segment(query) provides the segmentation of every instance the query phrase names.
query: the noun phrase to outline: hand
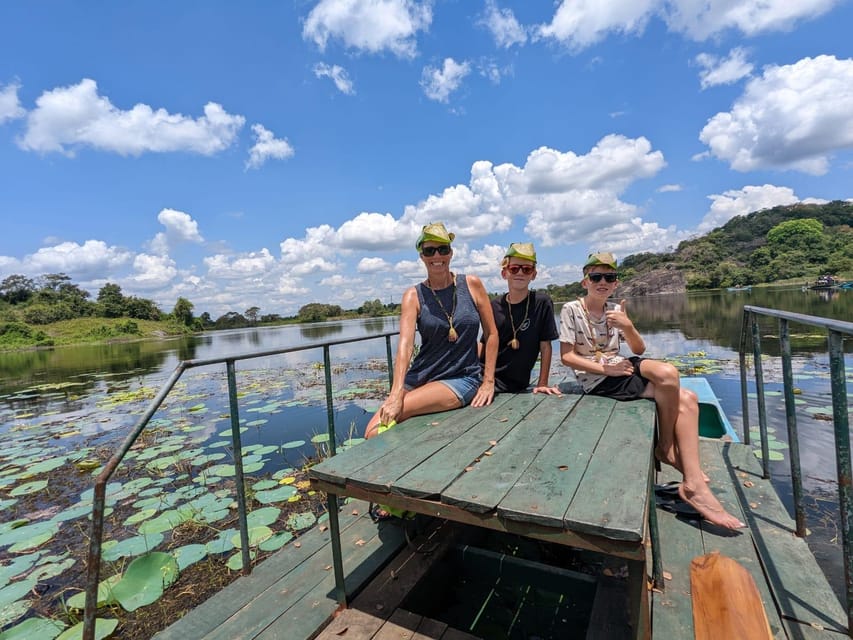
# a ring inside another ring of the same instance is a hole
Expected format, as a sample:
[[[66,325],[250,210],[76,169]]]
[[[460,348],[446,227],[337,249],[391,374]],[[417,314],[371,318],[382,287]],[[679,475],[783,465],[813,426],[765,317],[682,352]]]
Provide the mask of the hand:
[[[494,381],[489,382],[484,381],[479,388],[471,403],[471,406],[476,407],[480,407],[488,405],[493,401],[494,395]]]
[[[604,374],[608,376],[614,377],[631,375],[634,370],[633,364],[627,358],[614,363],[605,362],[603,366]]]
[[[380,420],[380,425],[386,425],[396,421],[402,410],[402,400],[400,399],[388,397],[379,410]]]
[[[543,393],[549,395],[554,395],[561,396],[562,394],[556,386],[552,387],[546,386],[537,386],[533,388],[532,393]]]
[[[633,324],[628,316],[626,308],[626,300],[622,299],[620,302],[620,310],[608,310],[605,314],[608,326],[611,326],[623,331],[633,328]]]

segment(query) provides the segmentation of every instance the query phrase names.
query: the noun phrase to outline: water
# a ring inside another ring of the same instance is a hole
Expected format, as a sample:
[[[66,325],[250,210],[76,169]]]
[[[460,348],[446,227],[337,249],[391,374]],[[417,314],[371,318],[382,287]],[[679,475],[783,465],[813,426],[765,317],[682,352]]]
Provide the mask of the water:
[[[212,358],[379,334],[396,330],[396,317],[228,331],[171,339],[0,354],[0,433],[5,447],[16,446],[16,455],[40,460],[64,452],[77,452],[81,458],[114,450],[131,429],[146,406],[181,360]],[[788,289],[658,296],[629,299],[627,309],[647,343],[647,356],[674,361],[684,373],[707,376],[737,432],[743,433],[737,356],[744,304],[845,320],[853,319],[853,291],[817,292]],[[315,349],[278,356],[257,358],[237,363],[244,446],[267,447],[276,451],[262,458],[260,473],[300,466],[307,458],[325,450],[324,435],[327,429],[322,350]],[[843,595],[838,509],[832,422],[825,419],[825,409],[831,403],[825,333],[792,325],[795,383],[801,392],[797,397],[801,455],[808,513],[809,543],[839,596]],[[359,437],[388,387],[383,338],[331,347],[337,438],[340,443]],[[195,436],[194,446],[226,449],[229,445],[228,401],[223,366],[194,369],[187,373],[154,418],[154,426],[178,425]],[[770,357],[765,364],[768,418],[776,443],[771,468],[776,489],[792,510],[776,324],[762,322],[763,350]],[[15,516],[5,499],[9,463],[0,458],[0,524]],[[557,362],[552,366],[552,382],[571,375]],[[851,371],[853,340],[845,343],[847,367]],[[757,424],[757,410],[752,399],[751,422]],[[848,372],[848,390],[853,379]]]

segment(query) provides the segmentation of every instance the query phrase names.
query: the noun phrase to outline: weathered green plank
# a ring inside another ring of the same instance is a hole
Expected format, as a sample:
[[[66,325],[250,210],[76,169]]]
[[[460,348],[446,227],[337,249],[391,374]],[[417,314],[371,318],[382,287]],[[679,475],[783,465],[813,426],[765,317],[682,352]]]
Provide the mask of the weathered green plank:
[[[740,563],[752,576],[762,600],[773,636],[780,639],[786,637],[783,626],[755,548],[750,529],[744,529],[732,532],[710,524],[705,521],[697,521],[702,530],[704,553],[718,551]],[[718,440],[702,439],[700,443],[700,457],[703,469],[710,479],[709,486],[725,509],[743,521],[748,522],[740,503],[735,485],[737,481],[727,463],[729,444]]]
[[[412,437],[410,433],[405,446],[396,449],[390,454],[377,459],[350,475],[348,483],[368,490],[380,492],[388,490],[392,483],[439,450],[456,440],[472,427],[496,412],[501,412],[511,396],[503,394],[498,396],[490,406],[474,408],[470,406],[441,414],[434,414],[427,427]],[[350,458],[363,444],[347,452]],[[376,440],[396,431],[399,427],[394,427]],[[407,421],[399,426],[406,426]]]
[[[314,637],[317,631],[328,623],[337,606],[334,596],[334,572],[320,569],[317,573],[320,579],[313,588],[295,602],[284,602],[289,593],[277,593],[271,590],[264,595],[263,612],[259,618],[256,610],[249,622],[252,628],[251,633],[243,633],[243,628],[235,624],[231,635],[221,635],[222,640],[230,639],[237,640],[252,638],[259,640],[300,640]],[[379,534],[369,538],[365,537],[349,557],[350,565],[345,565],[346,587],[348,592],[369,580],[381,566],[390,560],[400,546],[395,540],[404,538],[401,527],[392,526],[380,528]],[[396,542],[392,545],[387,543],[388,536]],[[287,581],[284,586],[290,588],[291,583]]]
[[[249,606],[243,607],[205,636],[205,640],[248,640],[262,637],[280,621],[287,625],[288,633],[276,636],[297,639],[310,637],[337,607],[334,589],[334,573],[331,568],[332,558],[329,552],[315,554],[251,600]],[[344,574],[348,591],[367,579],[405,543],[402,531],[399,527],[386,527],[380,538],[376,525],[365,518],[361,518],[342,534],[341,544],[344,557]]]
[[[289,544],[256,566],[250,575],[241,577],[189,612],[185,616],[154,636],[155,640],[193,640],[197,638],[208,638],[210,633],[225,622],[240,609],[249,605],[257,596],[278,583],[302,564],[312,560],[323,568],[331,563],[330,534],[328,530],[322,532],[316,527],[299,537],[300,547]],[[344,505],[339,517],[343,536],[361,535],[361,531],[369,535],[372,527],[375,531],[375,526],[367,516],[367,504],[361,501],[351,501]],[[356,530],[352,528],[357,521],[364,528]]]
[[[657,506],[657,517],[661,543],[661,554],[662,566],[665,576],[663,592],[652,591],[652,620],[653,640],[668,640],[694,637],[690,576],[690,565],[694,557],[704,555],[701,531],[698,527],[678,517],[674,513]],[[671,467],[664,465],[658,477],[658,483],[664,484],[670,481],[681,481],[681,475]]]
[[[357,449],[357,455],[334,456],[312,467],[309,471],[309,478],[318,478],[330,482],[343,484],[348,477],[364,467],[388,455],[393,455],[396,450],[406,448],[435,422],[443,422],[456,412],[450,411],[440,413],[414,417],[401,423],[393,428],[383,433],[381,438],[374,437],[360,444]]]
[[[564,516],[587,467],[588,462],[615,405],[615,400],[594,396],[583,396],[538,454],[498,506],[498,514],[508,519],[541,524],[554,527],[561,527]]]
[[[606,532],[609,538],[638,541],[642,540],[645,529],[645,518],[655,418],[654,402],[639,400],[630,402],[617,402],[596,447],[595,451],[565,516],[566,526],[574,530],[597,534]]]
[[[748,515],[754,539],[783,619],[798,621],[818,632],[812,625],[846,634],[846,614],[805,541],[794,534],[796,527],[770,482],[761,478],[761,466],[748,445],[730,444],[725,449],[725,454],[736,469],[737,493]]]
[[[474,512],[485,513],[495,508],[512,487],[570,412],[578,400],[579,396],[564,396],[560,397],[542,396],[545,400],[539,403],[505,436],[478,431],[482,436],[480,443],[490,450],[487,456],[481,450],[476,461],[468,472],[458,477],[442,494],[442,502],[457,505]],[[498,481],[485,482],[481,479],[485,473]],[[531,393],[517,398],[534,397]],[[498,441],[493,448],[489,441]],[[473,429],[465,436],[472,435]]]
[[[419,497],[426,497],[440,495],[442,502],[446,502],[444,495],[445,489],[460,477],[464,477],[478,466],[477,460],[486,461],[490,458],[484,453],[494,448],[492,443],[499,442],[510,431],[518,426],[542,401],[545,396],[537,394],[520,394],[514,396],[498,410],[485,417],[466,431],[452,440],[452,446],[446,446],[438,450],[430,457],[429,465],[414,466],[410,471],[393,482],[389,490],[395,494]],[[489,511],[491,507],[477,510],[481,512]],[[505,456],[502,462],[506,465],[509,461]]]

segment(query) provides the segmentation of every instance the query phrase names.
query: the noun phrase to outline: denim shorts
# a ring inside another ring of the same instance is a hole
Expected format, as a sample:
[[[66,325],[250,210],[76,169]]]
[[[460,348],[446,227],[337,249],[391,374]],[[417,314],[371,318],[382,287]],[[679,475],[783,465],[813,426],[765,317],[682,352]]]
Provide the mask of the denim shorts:
[[[482,383],[482,379],[480,375],[471,376],[440,380],[438,381],[447,386],[451,389],[460,401],[462,406],[466,406],[470,404]]]

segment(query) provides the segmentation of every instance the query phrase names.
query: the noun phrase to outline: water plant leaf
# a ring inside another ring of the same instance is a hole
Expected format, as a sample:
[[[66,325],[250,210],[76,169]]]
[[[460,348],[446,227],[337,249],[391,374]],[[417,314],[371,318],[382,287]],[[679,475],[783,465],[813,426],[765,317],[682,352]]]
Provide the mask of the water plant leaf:
[[[286,544],[293,538],[293,534],[288,531],[275,532],[270,538],[259,544],[259,549],[263,551],[276,551]]]
[[[271,529],[264,525],[259,526],[250,527],[248,531],[248,542],[250,547],[257,547],[262,542],[270,538],[273,533]],[[241,543],[240,534],[239,532],[232,537],[231,541],[236,548],[241,548]]]
[[[278,488],[256,492],[255,499],[262,504],[268,504],[285,500],[293,496],[297,491],[295,487],[285,485]]]
[[[233,528],[220,532],[218,536],[205,545],[209,554],[221,554],[230,551],[234,548],[231,538],[237,530]]]
[[[780,452],[769,448],[768,459],[772,461],[781,461],[785,459],[783,454]],[[758,459],[762,459],[762,453],[761,449],[754,449],[753,453]]]
[[[157,532],[144,535],[139,535],[119,541],[107,541],[102,544],[102,559],[106,561],[114,561],[120,558],[137,556],[149,552],[163,542],[164,537],[162,533]]]
[[[294,440],[281,445],[282,449],[287,449],[298,448],[306,444],[304,440]]]
[[[178,565],[179,571],[183,571],[187,567],[203,559],[209,554],[205,544],[188,544],[172,551]]]
[[[130,563],[122,578],[113,588],[113,595],[125,610],[132,611],[154,602],[162,596],[164,589],[169,587],[177,578],[179,574],[178,563],[171,554],[155,551],[137,558]]]
[[[12,497],[17,497],[34,493],[43,489],[48,486],[48,480],[38,480],[25,483],[18,486],[11,490],[8,494]]]
[[[279,483],[274,480],[268,479],[257,482],[251,487],[253,491],[260,491],[270,489],[278,486]]]
[[[121,580],[123,574],[116,574],[101,581],[98,586],[97,593],[97,607],[111,605],[117,603],[112,590],[115,584]],[[85,606],[86,591],[80,591],[66,600],[66,606],[71,609],[83,611]]]
[[[0,605],[0,629],[25,615],[29,610],[31,603],[29,600],[17,600],[5,605]]]
[[[322,434],[317,434],[311,437],[311,442],[317,444],[324,443],[329,441],[329,433],[324,433]]]
[[[243,552],[239,551],[228,558],[228,562],[227,560],[226,565],[230,570],[238,571],[242,569],[243,565],[242,557],[242,553]],[[250,550],[249,554],[250,560],[254,560],[256,556],[256,552],[254,550]]]
[[[0,634],[0,640],[53,640],[62,632],[65,627],[62,623],[57,620],[39,617],[34,617],[25,620],[19,624],[12,627]]]
[[[54,458],[45,460],[28,466],[27,469],[28,474],[35,475],[51,471],[64,465],[67,460],[67,456],[61,456]]]
[[[316,520],[316,516],[310,512],[304,512],[300,513],[295,513],[290,515],[287,520],[287,525],[292,529],[297,531],[309,528],[315,524]]]
[[[264,507],[250,512],[247,516],[247,526],[252,527],[264,525],[269,525],[275,522],[278,518],[280,514],[280,509],[273,507]]]
[[[55,535],[59,529],[58,523],[50,521],[42,521],[13,529],[0,535],[0,547],[8,545],[13,545],[27,541],[42,536],[45,532],[50,532],[50,535]]]
[[[10,584],[0,590],[0,607],[3,607],[18,600],[29,592],[36,584],[35,580],[28,577],[24,579]]]
[[[150,518],[157,513],[157,509],[151,508],[147,508],[141,510],[127,518],[124,523],[126,525],[132,525],[142,521]]]
[[[111,635],[115,630],[118,625],[118,619],[95,618],[95,632],[94,634],[95,640],[103,640]],[[84,622],[81,621],[57,636],[56,640],[82,640]]]
[[[161,533],[172,529],[188,519],[190,517],[175,510],[169,510],[163,512],[155,518],[142,522],[137,528],[140,534],[144,534]]]

